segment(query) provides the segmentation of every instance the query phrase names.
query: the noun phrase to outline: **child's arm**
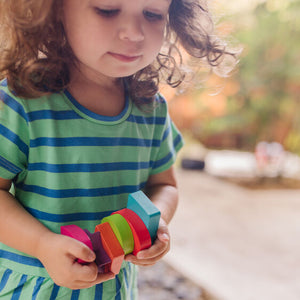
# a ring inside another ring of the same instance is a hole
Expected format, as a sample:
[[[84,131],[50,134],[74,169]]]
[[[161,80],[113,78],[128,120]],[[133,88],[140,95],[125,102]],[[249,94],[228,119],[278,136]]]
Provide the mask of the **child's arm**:
[[[161,173],[153,175],[148,180],[145,192],[147,195],[161,212],[161,218],[159,226],[157,233],[157,238],[154,244],[151,248],[144,250],[138,253],[136,257],[132,255],[127,255],[126,260],[130,261],[135,264],[140,265],[153,265],[159,260],[169,251],[170,247],[170,238],[168,228],[168,224],[174,216],[177,207],[178,201],[178,194],[176,181],[174,171],[172,166],[170,169]]]
[[[113,278],[112,274],[99,275],[95,262],[87,265],[81,265],[74,260],[77,258],[91,262],[95,259],[95,255],[86,245],[68,237],[53,233],[41,223],[27,212],[13,196],[8,192],[11,185],[11,181],[0,178],[0,241],[9,246],[23,252],[36,257],[41,261],[56,284],[75,289],[86,288],[107,280]]]

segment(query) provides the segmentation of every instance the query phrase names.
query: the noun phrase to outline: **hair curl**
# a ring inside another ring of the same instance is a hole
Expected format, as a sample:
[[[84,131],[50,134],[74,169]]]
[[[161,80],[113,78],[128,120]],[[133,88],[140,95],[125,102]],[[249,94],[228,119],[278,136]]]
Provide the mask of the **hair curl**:
[[[62,5],[63,0],[1,0],[0,5],[0,79],[6,77],[10,88],[19,96],[26,98],[35,98],[53,92],[59,92],[67,87],[70,79],[69,68],[71,64],[76,64],[76,59],[66,39],[64,29],[61,21]],[[176,87],[183,81],[184,75],[180,68],[182,63],[180,46],[192,57],[207,61],[208,65],[213,68],[221,65],[224,57],[228,55],[234,57],[234,53],[227,52],[226,48],[215,36],[213,22],[208,10],[204,6],[206,0],[172,0],[169,10],[169,16],[166,31],[166,54],[159,53],[155,62],[126,79],[132,99],[138,104],[151,102],[158,89],[159,84],[162,79],[172,87]]]

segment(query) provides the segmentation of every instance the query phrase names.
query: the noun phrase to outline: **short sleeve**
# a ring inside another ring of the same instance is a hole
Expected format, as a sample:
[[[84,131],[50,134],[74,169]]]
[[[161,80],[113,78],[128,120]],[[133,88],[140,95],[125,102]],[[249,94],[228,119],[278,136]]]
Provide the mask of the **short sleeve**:
[[[182,136],[177,128],[171,119],[168,113],[167,103],[164,98],[160,95],[158,95],[158,102],[160,107],[158,110],[160,115],[160,119],[164,120],[162,126],[157,129],[160,139],[159,147],[155,151],[152,168],[151,175],[159,173],[164,171],[170,168],[174,163],[176,159],[177,154],[184,144]]]
[[[6,179],[13,179],[20,173],[26,169],[29,152],[28,123],[26,114],[23,106],[21,100],[14,96],[8,89],[5,81],[2,81],[0,85],[0,177]]]

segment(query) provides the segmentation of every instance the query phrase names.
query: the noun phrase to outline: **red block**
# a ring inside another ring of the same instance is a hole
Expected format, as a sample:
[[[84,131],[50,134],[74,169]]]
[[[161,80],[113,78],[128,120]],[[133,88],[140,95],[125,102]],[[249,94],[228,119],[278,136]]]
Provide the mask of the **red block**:
[[[78,226],[76,225],[68,225],[64,226],[61,226],[61,234],[71,237],[83,243],[88,246],[92,251],[93,249],[92,243],[86,232]],[[81,264],[88,263],[80,259],[76,260]]]
[[[96,226],[95,231],[99,231],[100,232],[102,244],[105,251],[107,253],[111,260],[110,271],[115,274],[118,274],[121,268],[122,263],[124,259],[125,254],[121,246],[110,225],[108,222],[106,222]]]
[[[135,255],[140,251],[148,248],[152,245],[151,238],[150,234],[146,226],[140,217],[133,211],[129,209],[125,208],[125,209],[120,210],[113,213],[114,214],[119,214],[123,216],[125,218],[129,225],[133,234],[134,240],[134,248],[132,253]]]

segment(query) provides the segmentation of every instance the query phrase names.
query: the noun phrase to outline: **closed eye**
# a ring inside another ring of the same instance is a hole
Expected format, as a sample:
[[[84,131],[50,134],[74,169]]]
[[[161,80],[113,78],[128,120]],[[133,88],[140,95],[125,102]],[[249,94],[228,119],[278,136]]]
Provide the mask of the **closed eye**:
[[[120,10],[118,9],[103,9],[96,7],[94,8],[97,14],[108,18],[113,17],[117,15],[118,15],[118,14]]]
[[[156,13],[154,13],[150,11],[144,11],[143,13],[145,18],[149,21],[151,22],[160,21],[164,19],[164,15]]]

